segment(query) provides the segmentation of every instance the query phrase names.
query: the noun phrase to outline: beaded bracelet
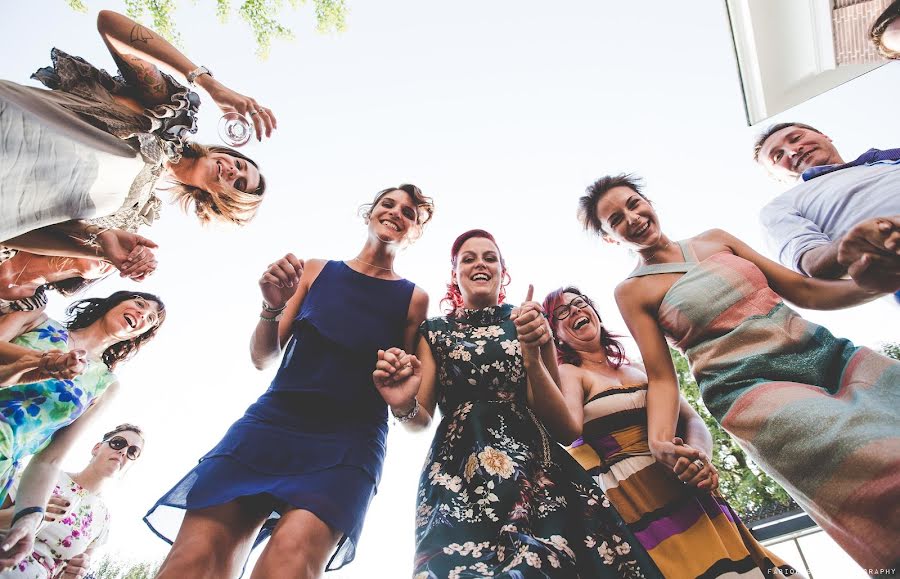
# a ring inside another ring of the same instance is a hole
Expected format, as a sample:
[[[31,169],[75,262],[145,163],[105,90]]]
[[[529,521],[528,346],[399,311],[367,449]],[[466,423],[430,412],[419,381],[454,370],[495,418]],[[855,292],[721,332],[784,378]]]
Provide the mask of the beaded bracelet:
[[[273,308],[270,306],[264,301],[262,303],[262,309],[267,312],[272,313],[277,313],[281,312],[286,309],[286,304],[285,304],[279,308]]]
[[[32,506],[24,508],[18,511],[13,515],[10,525],[10,527],[14,526],[17,521],[24,517],[35,513],[39,513],[43,514],[45,512],[43,507]]]
[[[413,408],[406,413],[401,415],[395,414],[392,409],[391,413],[397,422],[404,423],[412,420],[418,415],[420,408],[417,398],[414,398],[414,403]]]

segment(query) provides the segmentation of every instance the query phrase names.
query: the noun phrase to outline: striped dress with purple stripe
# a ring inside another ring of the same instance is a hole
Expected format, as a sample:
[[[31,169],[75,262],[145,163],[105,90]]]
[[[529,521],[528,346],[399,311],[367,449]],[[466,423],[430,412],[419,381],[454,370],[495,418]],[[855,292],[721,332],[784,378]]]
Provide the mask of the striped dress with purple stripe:
[[[865,569],[893,568],[900,562],[900,372],[899,362],[834,336],[825,328],[809,322],[785,305],[756,264],[728,252],[717,253],[698,263],[688,243],[679,242],[686,262],[645,266],[632,273],[632,277],[662,273],[684,272],[664,296],[657,315],[660,325],[676,347],[687,355],[707,409],[763,470],[773,477],[840,546]]]
[[[756,541],[721,495],[686,485],[679,481],[671,469],[655,461],[650,454],[647,437],[646,384],[612,386],[585,402],[583,437],[568,450],[595,478],[634,534],[666,577],[689,578],[760,578],[778,576],[795,576],[796,571],[764,548]]]

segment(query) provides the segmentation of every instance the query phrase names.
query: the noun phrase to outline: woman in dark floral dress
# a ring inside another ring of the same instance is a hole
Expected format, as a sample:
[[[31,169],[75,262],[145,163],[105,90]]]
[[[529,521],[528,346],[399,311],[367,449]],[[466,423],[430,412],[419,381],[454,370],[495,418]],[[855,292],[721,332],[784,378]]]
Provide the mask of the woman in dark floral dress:
[[[601,491],[570,456],[550,438],[535,412],[552,427],[553,415],[563,401],[556,382],[543,362],[543,355],[555,356],[544,319],[533,314],[534,301],[518,309],[502,304],[507,273],[497,246],[488,232],[475,230],[461,234],[452,247],[453,278],[446,300],[453,307],[446,317],[428,319],[422,326],[415,356],[394,348],[380,353],[374,376],[376,384],[397,419],[413,429],[426,428],[438,403],[444,416],[438,428],[420,480],[417,500],[415,579],[530,578],[626,578],[662,577]]]

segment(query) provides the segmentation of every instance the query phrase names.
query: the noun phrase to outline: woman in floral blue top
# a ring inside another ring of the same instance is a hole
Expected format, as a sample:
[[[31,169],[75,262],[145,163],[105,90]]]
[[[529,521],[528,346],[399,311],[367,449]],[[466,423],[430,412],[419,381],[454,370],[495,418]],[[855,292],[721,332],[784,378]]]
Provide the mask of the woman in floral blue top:
[[[421,327],[415,356],[395,348],[381,353],[373,378],[398,420],[415,430],[427,427],[438,404],[443,417],[437,430],[419,484],[416,524],[415,579],[532,578],[629,578],[662,577],[599,488],[545,430],[542,420],[553,428],[563,402],[556,377],[548,371],[544,356],[555,356],[546,326],[534,301],[515,309],[502,303],[508,274],[493,236],[479,229],[461,234],[451,250],[452,279],[446,300],[453,308],[446,316],[427,320]]]
[[[152,338],[165,318],[164,305],[158,297],[148,293],[119,291],[106,298],[88,298],[74,303],[68,309],[71,318],[63,325],[40,312],[16,312],[0,317],[0,340],[6,342],[4,350],[18,348],[25,358],[33,356],[35,350],[45,352],[48,359],[57,356],[54,377],[37,381],[29,380],[29,376],[45,373],[47,364],[40,360],[36,369],[21,376],[18,385],[0,389],[0,504],[4,499],[23,459],[34,454],[22,475],[16,498],[16,513],[10,530],[0,545],[0,568],[17,563],[29,553],[46,504],[59,474],[59,464],[73,443],[118,389],[119,385],[112,371],[118,363],[136,353],[142,345]]]

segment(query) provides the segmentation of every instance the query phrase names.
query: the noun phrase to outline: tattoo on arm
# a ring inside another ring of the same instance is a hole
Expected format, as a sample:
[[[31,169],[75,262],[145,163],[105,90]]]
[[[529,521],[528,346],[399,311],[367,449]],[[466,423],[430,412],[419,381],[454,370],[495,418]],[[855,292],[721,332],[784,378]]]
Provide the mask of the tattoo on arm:
[[[133,45],[140,43],[147,44],[149,40],[153,39],[154,37],[148,29],[136,23],[132,29],[130,30],[129,43]]]
[[[158,104],[168,98],[168,91],[162,74],[156,66],[134,55],[118,55],[117,62],[124,77],[128,83],[134,85],[140,92],[146,104]]]

